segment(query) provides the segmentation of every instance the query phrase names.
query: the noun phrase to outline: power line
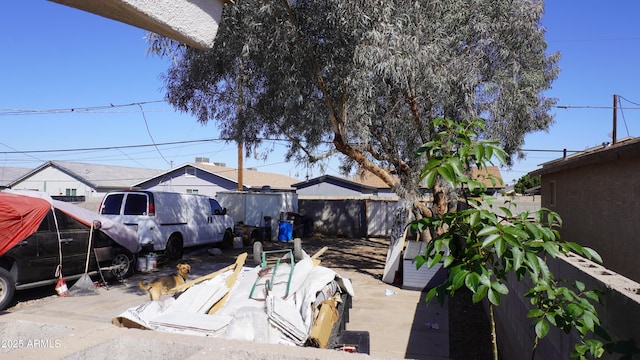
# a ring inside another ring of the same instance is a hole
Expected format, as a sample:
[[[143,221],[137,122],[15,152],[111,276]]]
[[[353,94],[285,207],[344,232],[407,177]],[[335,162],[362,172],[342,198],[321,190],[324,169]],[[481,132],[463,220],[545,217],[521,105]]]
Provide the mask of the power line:
[[[152,101],[146,101],[123,104],[113,104],[97,106],[83,107],[60,108],[52,109],[27,109],[5,108],[0,108],[0,116],[36,115],[49,114],[72,113],[106,112],[111,109],[135,106],[140,106],[144,104],[163,103],[166,101],[162,100],[154,100]]]
[[[163,160],[171,167],[172,163],[166,159],[156,144],[154,139],[150,131],[146,117],[146,116],[143,109],[141,104],[137,104],[142,112],[142,114],[147,131],[148,134],[156,150]]]
[[[216,138],[218,139],[209,139],[191,140],[171,142],[144,144],[131,145],[115,146],[103,147],[83,148],[63,149],[31,150],[27,150],[21,151],[17,150],[11,151],[0,151],[1,155],[18,154],[51,153],[64,152],[100,151],[101,150],[116,150],[136,148],[152,147],[174,145],[210,142],[223,141],[230,141],[231,139]],[[579,150],[557,149],[520,149],[521,152],[535,152],[566,153],[577,153],[589,151],[590,150]],[[267,140],[279,141],[283,139],[264,139]],[[0,145],[7,145],[0,143]],[[34,157],[37,160],[41,160]]]
[[[570,153],[568,152],[575,153],[584,152],[588,150],[574,150],[560,149],[562,150],[554,149],[521,149],[518,151],[525,152],[559,152],[563,153],[565,152]]]
[[[584,106],[578,105],[574,106],[570,105],[556,105],[555,108],[564,109],[604,109],[608,110],[613,109],[613,106]],[[629,110],[640,110],[640,107],[631,107],[625,109]]]
[[[0,145],[2,145],[6,147],[15,151],[15,153],[24,153],[19,151],[18,150],[3,143],[0,143]],[[31,155],[25,154],[26,155],[33,159],[43,162],[45,162],[44,161],[36,157]]]
[[[622,99],[628,102],[637,106],[640,106],[640,103],[634,102],[627,99],[622,96],[618,95],[618,99]]]
[[[176,111],[172,109],[157,110],[142,110],[114,111],[114,109],[135,106],[157,103],[165,103],[165,100],[154,100],[152,101],[143,101],[124,104],[113,104],[97,106],[84,107],[82,106],[66,108],[42,109],[29,109],[7,108],[0,108],[0,116],[38,115],[50,114],[73,113],[128,113],[151,112],[165,112]],[[561,109],[612,109],[612,106],[586,105],[554,105],[553,107]],[[628,110],[640,110],[640,104],[621,97],[623,99],[637,106],[626,108]]]
[[[630,135],[628,127],[624,113],[622,105],[620,100],[621,98],[620,96],[616,96],[620,110],[627,134],[628,138]]]
[[[44,153],[67,152],[89,151],[106,150],[126,149],[131,148],[138,148],[158,146],[173,145],[177,144],[198,143],[207,142],[224,141],[228,141],[228,139],[203,139],[199,140],[189,140],[172,142],[168,142],[152,144],[125,145],[121,146],[98,147],[88,148],[59,149],[36,150],[10,151],[0,151],[0,154],[23,154]]]
[[[614,38],[593,38],[571,39],[549,39],[548,38],[547,43],[565,42],[600,42],[623,41],[639,41],[640,37],[616,37]]]

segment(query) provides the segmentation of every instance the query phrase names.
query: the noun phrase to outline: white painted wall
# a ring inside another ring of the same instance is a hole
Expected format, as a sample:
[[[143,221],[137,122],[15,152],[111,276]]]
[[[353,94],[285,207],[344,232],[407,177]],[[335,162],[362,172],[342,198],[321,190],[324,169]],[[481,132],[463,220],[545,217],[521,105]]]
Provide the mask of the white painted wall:
[[[62,196],[66,195],[66,189],[76,189],[76,196],[84,196],[87,198],[102,198],[105,192],[99,192],[94,188],[52,167],[47,167],[22,181],[16,184],[12,188],[16,190],[36,190],[48,193],[53,196]]]
[[[171,38],[200,49],[209,49],[213,46],[221,18],[223,5],[223,0],[90,0],[50,0],[52,1],[125,23]]]

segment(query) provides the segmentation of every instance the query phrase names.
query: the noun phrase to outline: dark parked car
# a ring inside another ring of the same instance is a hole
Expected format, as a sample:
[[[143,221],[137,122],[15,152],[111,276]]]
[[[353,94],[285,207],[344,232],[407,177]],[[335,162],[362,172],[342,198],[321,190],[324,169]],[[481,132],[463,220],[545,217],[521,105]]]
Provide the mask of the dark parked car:
[[[13,210],[7,206],[13,199],[0,192],[0,249],[5,251],[0,257],[0,310],[11,305],[16,291],[36,287],[55,284],[61,276],[67,280],[77,279],[85,273],[87,256],[89,256],[88,273],[97,273],[99,266],[109,269],[102,272],[102,276],[123,278],[132,275],[137,245],[120,238],[118,242],[101,230],[102,223],[98,220],[93,220],[93,233],[90,238],[92,227],[86,224],[88,218],[99,217],[93,215],[81,216],[89,210],[75,208],[70,204],[61,204],[65,211],[50,205],[48,210],[39,204],[32,207],[40,207],[39,211],[31,211],[26,215],[21,213],[19,218],[13,215]],[[35,232],[26,230],[30,215]],[[100,265],[96,261],[96,253],[100,259]],[[37,201],[24,196],[27,201]],[[87,249],[91,240],[91,249]],[[117,228],[116,235],[121,230]]]

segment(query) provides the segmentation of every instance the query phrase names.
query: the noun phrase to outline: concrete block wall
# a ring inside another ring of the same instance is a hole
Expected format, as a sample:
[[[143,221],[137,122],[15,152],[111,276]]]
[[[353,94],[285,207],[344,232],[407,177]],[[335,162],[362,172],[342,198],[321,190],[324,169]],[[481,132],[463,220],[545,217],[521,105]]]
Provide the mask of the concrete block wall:
[[[640,284],[591,261],[575,255],[553,259],[548,259],[547,264],[557,279],[578,280],[584,282],[587,289],[599,289],[604,292],[600,295],[602,304],[596,306],[602,325],[614,339],[622,340],[635,339],[636,347],[640,347]],[[509,279],[510,294],[503,296],[501,305],[494,308],[498,344],[501,360],[531,359],[532,350],[535,334],[531,320],[527,318],[526,314],[530,308],[530,301],[522,295],[529,289],[529,283]],[[548,335],[541,340],[536,351],[535,359],[543,360],[552,359],[571,359],[569,355],[573,350],[577,337],[552,327]],[[617,357],[609,357],[605,355],[605,359]]]

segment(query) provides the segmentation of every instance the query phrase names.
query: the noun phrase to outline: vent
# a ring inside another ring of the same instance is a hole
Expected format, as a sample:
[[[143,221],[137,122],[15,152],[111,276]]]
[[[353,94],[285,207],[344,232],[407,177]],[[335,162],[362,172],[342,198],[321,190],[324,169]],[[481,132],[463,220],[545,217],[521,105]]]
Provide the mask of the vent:
[[[209,158],[205,157],[196,157],[195,160],[196,163],[209,163]]]
[[[215,166],[226,167],[226,163],[218,162],[216,162],[213,163]]]

